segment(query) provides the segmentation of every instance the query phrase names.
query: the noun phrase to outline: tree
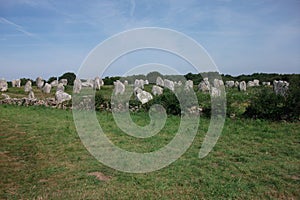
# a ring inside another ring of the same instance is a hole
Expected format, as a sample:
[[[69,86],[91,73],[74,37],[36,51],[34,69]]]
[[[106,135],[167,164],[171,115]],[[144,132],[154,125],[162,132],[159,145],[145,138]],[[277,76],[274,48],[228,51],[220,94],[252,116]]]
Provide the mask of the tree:
[[[156,83],[156,80],[159,75],[162,79],[163,77],[163,75],[156,71],[152,72],[151,72],[146,75],[146,77],[150,84],[151,83]]]
[[[73,85],[75,78],[76,80],[76,75],[72,72],[66,72],[68,73],[64,73],[61,77],[60,75],[59,80],[63,79],[67,79],[68,81],[68,85]]]
[[[47,82],[47,83],[51,83],[52,81],[57,80],[57,77],[50,77]]]

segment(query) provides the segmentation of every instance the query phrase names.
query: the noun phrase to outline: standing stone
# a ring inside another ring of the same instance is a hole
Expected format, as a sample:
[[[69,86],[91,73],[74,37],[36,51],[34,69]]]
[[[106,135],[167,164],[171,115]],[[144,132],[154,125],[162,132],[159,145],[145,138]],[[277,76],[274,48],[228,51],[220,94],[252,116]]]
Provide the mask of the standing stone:
[[[52,88],[51,84],[46,83],[44,87],[43,88],[43,92],[47,94],[49,94],[51,92],[51,88]]]
[[[57,101],[57,103],[61,103],[65,101],[71,100],[71,95],[68,94],[60,90],[55,93],[55,97]]]
[[[156,95],[160,95],[163,94],[163,88],[159,87],[161,86],[153,85],[152,90],[152,94],[156,96]]]
[[[137,97],[139,101],[143,104],[147,103],[148,102],[154,98],[152,96],[149,92],[143,91],[142,92],[137,94]]]
[[[104,86],[104,82],[100,77],[100,86]]]
[[[68,80],[66,79],[62,79],[58,82],[61,83],[64,85],[62,86],[66,86],[68,84]]]
[[[159,75],[156,80],[156,85],[164,87],[164,81],[163,80]]]
[[[12,87],[16,87],[16,81],[14,80],[12,80]]]
[[[214,80],[213,84],[215,88],[219,88],[220,86],[220,84],[219,79],[214,79]]]
[[[213,83],[214,87],[219,88],[222,86],[224,86],[224,84],[223,80],[216,79],[215,78]]]
[[[93,88],[97,90],[100,90],[101,88],[101,81],[100,77],[97,76],[94,80],[94,87]]]
[[[74,81],[73,92],[77,94],[80,93],[82,87],[82,83],[80,79],[76,78]]]
[[[31,90],[30,89],[28,96],[29,99],[35,99],[35,96],[33,91]]]
[[[209,92],[210,90],[210,84],[207,77],[206,76],[203,80],[203,81],[200,82],[198,86],[199,90],[203,92]]]
[[[88,81],[82,83],[82,86],[85,87],[89,87],[93,88],[94,86],[94,80],[90,79],[86,80]]]
[[[128,81],[126,79],[124,82],[124,85],[128,85]]]
[[[235,87],[237,87],[238,88],[240,84],[238,81],[235,81]]]
[[[245,81],[241,81],[239,84],[239,90],[242,91],[246,91],[246,89],[247,85]]]
[[[140,79],[141,80],[136,79],[134,83],[134,87],[136,88],[137,87],[143,89],[144,89],[144,80]]]
[[[134,93],[136,97],[137,95],[137,94],[141,93],[143,90],[141,88],[137,87],[135,87],[134,89]]]
[[[44,81],[41,77],[37,77],[36,80],[36,84],[39,89],[42,89],[44,85]]]
[[[58,80],[54,80],[50,83],[52,87],[57,87],[58,85]]]
[[[248,87],[254,87],[254,85],[253,81],[248,81],[247,84]]]
[[[259,80],[255,79],[253,81],[254,86],[259,86]]]
[[[182,81],[178,81],[177,84],[179,86],[183,85],[182,84]],[[192,83],[193,85],[193,82]]]
[[[20,88],[21,86],[21,80],[20,79],[16,79],[15,81],[16,87]]]
[[[0,79],[0,91],[3,92],[7,91],[8,87],[8,84],[6,80],[4,79]]]
[[[65,89],[63,83],[59,83],[56,89],[56,91],[60,91],[64,92]]]
[[[235,86],[235,82],[233,81],[226,81],[225,83],[226,87],[227,87],[231,88]]]
[[[166,79],[164,79],[164,87],[165,87],[171,90],[172,91],[174,91],[175,87],[174,89],[174,82],[170,80]]]
[[[287,93],[289,85],[290,84],[286,81],[278,80],[280,81],[274,80],[273,82],[274,92],[277,94],[275,95],[280,95],[285,96]]]
[[[262,85],[266,86],[270,86],[272,84],[269,82],[262,82]]]
[[[116,87],[114,89],[114,93],[115,95],[122,94],[120,95],[124,94],[125,90],[125,85],[121,82],[118,80],[114,82],[114,86]]]
[[[30,92],[32,89],[32,84],[30,80],[28,81],[27,81],[24,87],[24,91],[26,92]]]
[[[184,90],[185,89],[187,91],[193,90],[193,81],[191,80],[187,80],[185,84]],[[181,82],[179,80],[178,84],[179,86]]]
[[[211,87],[211,96],[214,97],[219,97],[221,95],[221,91],[217,88],[215,87]]]
[[[149,83],[148,79],[147,81],[146,79],[144,82],[145,85],[148,85]]]

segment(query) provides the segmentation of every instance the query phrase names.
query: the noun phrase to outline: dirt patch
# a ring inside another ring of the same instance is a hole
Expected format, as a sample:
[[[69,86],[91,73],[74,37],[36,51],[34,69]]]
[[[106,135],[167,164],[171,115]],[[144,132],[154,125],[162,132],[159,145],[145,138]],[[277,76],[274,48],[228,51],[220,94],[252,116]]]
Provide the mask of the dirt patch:
[[[88,173],[88,175],[95,176],[98,180],[103,181],[109,181],[112,177],[111,176],[107,176],[100,172],[90,172],[92,173]]]

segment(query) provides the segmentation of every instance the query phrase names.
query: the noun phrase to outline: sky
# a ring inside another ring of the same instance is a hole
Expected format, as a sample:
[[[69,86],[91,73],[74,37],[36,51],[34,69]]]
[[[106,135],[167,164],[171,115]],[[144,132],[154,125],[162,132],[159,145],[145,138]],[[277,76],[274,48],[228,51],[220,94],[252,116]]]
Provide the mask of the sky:
[[[25,77],[35,79],[38,75],[47,80],[50,76],[59,76],[66,72],[77,72],[85,59],[94,48],[100,43],[114,35],[133,28],[152,27],[158,27],[170,29],[181,32],[199,43],[206,50],[213,60],[221,73],[234,75],[245,74],[250,74],[258,72],[273,73],[300,73],[300,0],[150,0],[74,0],[70,1],[56,0],[0,0],[0,77],[9,80]],[[106,75],[112,76],[125,74],[131,67],[125,66],[135,62],[128,62],[140,57],[139,65],[150,63],[160,63],[156,52],[146,52],[127,58],[125,62],[120,59],[117,65],[109,70]],[[173,68],[183,74],[194,71],[183,62],[171,63]]]

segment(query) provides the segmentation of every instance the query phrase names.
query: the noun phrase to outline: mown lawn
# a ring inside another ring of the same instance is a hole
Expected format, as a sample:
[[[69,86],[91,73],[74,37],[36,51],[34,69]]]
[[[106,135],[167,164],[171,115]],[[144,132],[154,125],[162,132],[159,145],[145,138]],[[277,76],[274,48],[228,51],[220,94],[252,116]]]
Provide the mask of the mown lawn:
[[[232,199],[300,199],[300,123],[273,122],[254,120],[235,120],[227,119],[221,136],[213,151],[203,159],[198,158],[199,150],[210,120],[202,117],[197,136],[192,145],[182,157],[169,166],[158,171],[142,174],[133,174],[120,172],[105,166],[97,161],[83,146],[76,132],[71,111],[60,110],[41,107],[23,107],[0,105],[0,134],[1,138],[0,153],[0,199]],[[166,125],[161,134],[142,142],[124,135],[115,125],[112,114],[100,111],[97,115],[101,124],[107,135],[115,144],[123,148],[138,151],[145,151],[145,148],[159,148],[172,139],[173,133],[178,126],[180,118],[175,116],[169,116]],[[131,116],[135,122],[141,125],[148,123],[148,113],[136,113]],[[94,173],[99,177],[89,174]]]

